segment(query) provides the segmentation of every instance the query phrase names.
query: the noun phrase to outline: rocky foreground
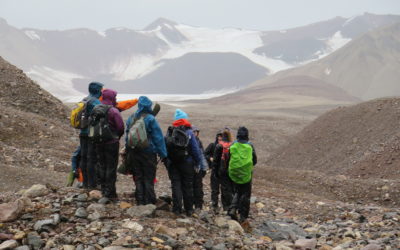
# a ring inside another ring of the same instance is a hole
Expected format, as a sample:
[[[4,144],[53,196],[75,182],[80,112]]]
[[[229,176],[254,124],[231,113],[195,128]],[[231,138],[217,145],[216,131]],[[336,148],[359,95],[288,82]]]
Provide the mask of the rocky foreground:
[[[142,248],[165,249],[328,249],[361,249],[365,250],[382,249],[400,249],[400,209],[321,201],[313,202],[294,199],[290,205],[276,198],[252,198],[251,217],[247,223],[241,225],[222,213],[215,214],[207,209],[191,217],[176,217],[170,210],[170,196],[161,195],[156,205],[134,206],[130,192],[124,192],[117,203],[107,203],[98,191],[87,191],[75,188],[57,188],[49,185],[45,186],[38,184],[15,195],[0,198],[0,249],[63,249],[67,250],[80,249],[133,249]],[[289,207],[312,208],[313,213],[299,213]]]

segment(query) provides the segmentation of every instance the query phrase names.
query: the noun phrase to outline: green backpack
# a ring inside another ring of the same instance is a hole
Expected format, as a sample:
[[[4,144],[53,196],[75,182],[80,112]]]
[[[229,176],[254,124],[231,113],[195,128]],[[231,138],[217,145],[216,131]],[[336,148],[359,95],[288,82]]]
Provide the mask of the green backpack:
[[[250,182],[252,177],[253,165],[253,161],[252,157],[253,151],[251,144],[247,143],[242,143],[236,142],[231,145],[229,150],[230,152],[230,157],[228,173],[231,180],[238,184],[244,184]]]

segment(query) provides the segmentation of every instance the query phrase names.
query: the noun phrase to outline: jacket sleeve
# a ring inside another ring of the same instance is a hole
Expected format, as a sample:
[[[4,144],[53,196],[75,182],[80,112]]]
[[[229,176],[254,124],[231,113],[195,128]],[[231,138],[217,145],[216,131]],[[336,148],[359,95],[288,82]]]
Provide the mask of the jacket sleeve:
[[[212,167],[218,169],[221,161],[222,153],[223,149],[222,145],[218,144],[215,147],[215,148],[213,156],[214,160],[213,159]]]
[[[210,143],[207,147],[204,152],[206,158],[208,162],[211,162],[211,158],[213,157],[214,151],[214,143]]]
[[[109,117],[109,119],[111,119],[110,123],[112,124],[114,130],[120,138],[124,133],[124,123],[121,115],[117,108],[112,108],[108,111],[111,113]]]
[[[129,100],[128,100],[117,102],[116,108],[120,111],[121,111],[121,112],[126,110],[129,109],[137,104],[138,100],[137,98]]]
[[[130,129],[131,124],[133,121],[133,115],[129,116],[126,122],[125,131],[125,145],[127,145],[128,139],[129,127]]]
[[[162,131],[156,119],[155,119],[153,115],[149,120],[149,128],[152,142],[155,147],[156,152],[158,153],[161,158],[165,158],[167,157],[167,153],[165,141]]]
[[[253,162],[253,166],[255,166],[257,163],[257,157],[255,149],[253,145],[251,143],[252,149],[252,156],[253,160],[252,158]]]
[[[190,138],[189,143],[190,153],[194,160],[196,165],[202,164],[202,159],[201,155],[202,153],[197,140],[195,136],[191,130],[187,130],[187,132]]]

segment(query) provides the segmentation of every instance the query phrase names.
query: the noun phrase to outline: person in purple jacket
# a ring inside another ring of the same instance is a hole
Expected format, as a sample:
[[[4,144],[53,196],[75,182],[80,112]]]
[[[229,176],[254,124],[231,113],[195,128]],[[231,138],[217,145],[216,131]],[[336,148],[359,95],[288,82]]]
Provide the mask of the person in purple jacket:
[[[103,97],[102,104],[113,106],[109,108],[107,113],[108,123],[111,129],[115,136],[115,138],[109,141],[100,144],[96,144],[96,151],[99,165],[98,166],[98,177],[100,182],[102,195],[107,198],[111,200],[117,200],[116,185],[117,169],[119,153],[119,141],[120,137],[124,134],[124,123],[121,115],[119,111],[116,107],[117,102],[116,101],[117,92],[110,89],[105,89],[102,94]]]

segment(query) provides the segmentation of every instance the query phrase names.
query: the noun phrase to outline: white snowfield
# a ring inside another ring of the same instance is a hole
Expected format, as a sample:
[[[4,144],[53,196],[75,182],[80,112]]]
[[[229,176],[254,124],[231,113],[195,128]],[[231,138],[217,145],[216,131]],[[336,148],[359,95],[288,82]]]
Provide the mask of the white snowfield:
[[[23,32],[31,39],[34,40],[41,40],[40,36],[34,31],[32,30],[27,30]]]
[[[146,94],[117,94],[117,101],[129,100],[130,99],[138,98],[141,96],[145,96],[149,97],[153,101],[162,102],[168,104],[177,106],[181,106],[181,104],[175,103],[187,100],[195,100],[208,99],[228,94],[236,91],[239,89],[234,89],[230,90],[222,90],[213,92],[209,92],[200,94]],[[73,103],[78,102],[83,99],[87,95],[81,94],[80,95],[76,95],[59,98],[64,102],[69,103]]]
[[[270,58],[266,56],[253,53],[254,50],[264,45],[261,37],[264,32],[258,31],[232,28],[216,29],[197,27],[182,24],[172,25],[164,23],[152,30],[136,31],[125,28],[114,28],[115,31],[138,32],[147,36],[158,37],[168,45],[158,50],[155,54],[129,54],[115,59],[108,67],[103,70],[102,74],[112,74],[115,81],[123,81],[139,79],[153,72],[163,65],[164,60],[179,58],[188,53],[204,53],[208,52],[215,53],[237,53],[266,68],[273,74],[279,71],[298,66],[289,64],[282,60]],[[69,72],[54,69],[44,66],[35,66],[26,73],[34,79],[44,88],[61,99],[66,100],[71,98],[75,100],[75,96],[81,96],[82,94],[75,90],[72,82],[74,78],[90,78],[90,76],[82,76]],[[321,38],[327,45],[327,49],[316,52],[319,59],[329,54],[343,46],[351,40],[342,36],[342,32],[338,31],[331,37]],[[181,33],[187,40],[175,43],[173,37],[168,37],[169,34],[178,34]],[[35,31],[30,30],[26,30],[25,33],[31,39],[35,40],[41,39]],[[214,97],[214,94],[210,95],[181,96],[177,99],[185,98],[192,99]],[[160,100],[176,100],[176,96],[162,95],[156,95],[155,98],[160,98]],[[101,37],[106,37],[106,32],[98,32]],[[282,30],[281,33],[286,34],[287,30]],[[309,61],[301,63],[303,64],[308,63]]]

